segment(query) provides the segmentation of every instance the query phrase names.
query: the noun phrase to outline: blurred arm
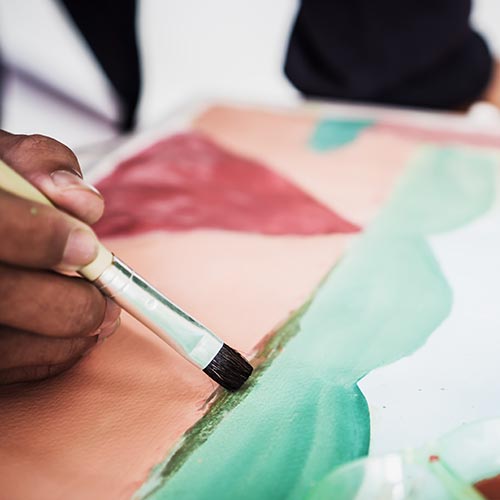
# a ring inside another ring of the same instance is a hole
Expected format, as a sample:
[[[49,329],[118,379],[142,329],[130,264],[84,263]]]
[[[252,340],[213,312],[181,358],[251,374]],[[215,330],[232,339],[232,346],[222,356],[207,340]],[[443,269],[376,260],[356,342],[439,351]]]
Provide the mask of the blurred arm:
[[[469,25],[471,0],[303,0],[290,38],[285,68],[286,75],[299,90],[309,96],[366,101],[433,108],[458,108],[472,103],[484,93],[492,75],[492,58],[485,42]]]

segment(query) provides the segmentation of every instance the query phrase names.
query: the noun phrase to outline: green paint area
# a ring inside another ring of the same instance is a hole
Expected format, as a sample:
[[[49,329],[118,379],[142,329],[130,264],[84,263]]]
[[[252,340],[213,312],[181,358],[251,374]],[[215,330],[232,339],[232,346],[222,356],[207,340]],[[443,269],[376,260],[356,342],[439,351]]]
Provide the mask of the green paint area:
[[[374,120],[364,120],[340,119],[325,119],[318,123],[310,141],[310,146],[317,151],[324,151],[338,148],[353,142],[359,135],[364,130],[374,125]]]
[[[426,148],[420,151],[401,179],[392,198],[371,227],[356,241],[346,257],[332,270],[311,299],[292,319],[271,338],[263,355],[266,360],[259,368],[250,386],[238,394],[221,396],[208,413],[188,434],[180,447],[166,462],[157,468],[138,496],[151,492],[150,497],[156,500],[194,498],[205,499],[303,498],[333,467],[364,455],[369,451],[370,419],[367,404],[357,385],[357,381],[371,370],[410,354],[421,346],[448,314],[452,303],[452,294],[427,242],[428,235],[457,228],[487,211],[494,201],[495,161],[486,154],[459,149]]]

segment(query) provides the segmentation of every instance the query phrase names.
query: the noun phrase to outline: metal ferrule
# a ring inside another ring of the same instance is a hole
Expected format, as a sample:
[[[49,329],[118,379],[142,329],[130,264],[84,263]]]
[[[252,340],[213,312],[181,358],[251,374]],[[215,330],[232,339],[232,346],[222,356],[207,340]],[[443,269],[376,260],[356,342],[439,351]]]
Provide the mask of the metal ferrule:
[[[94,283],[104,294],[111,298],[121,307],[150,329],[180,354],[197,366],[203,369],[210,363],[222,347],[223,342],[205,327],[169,300],[115,256],[113,262],[99,277]]]

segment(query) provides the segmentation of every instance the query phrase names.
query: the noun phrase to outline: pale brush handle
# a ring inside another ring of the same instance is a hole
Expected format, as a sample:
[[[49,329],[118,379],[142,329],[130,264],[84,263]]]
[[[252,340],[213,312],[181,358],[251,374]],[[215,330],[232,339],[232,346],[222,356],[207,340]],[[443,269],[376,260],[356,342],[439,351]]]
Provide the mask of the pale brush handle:
[[[0,160],[0,188],[11,193],[28,200],[40,203],[45,205],[54,206],[52,202],[36,188],[23,177]],[[98,254],[95,260],[80,270],[79,273],[84,277],[90,281],[94,281],[111,265],[113,257],[112,253],[99,242],[99,247]]]

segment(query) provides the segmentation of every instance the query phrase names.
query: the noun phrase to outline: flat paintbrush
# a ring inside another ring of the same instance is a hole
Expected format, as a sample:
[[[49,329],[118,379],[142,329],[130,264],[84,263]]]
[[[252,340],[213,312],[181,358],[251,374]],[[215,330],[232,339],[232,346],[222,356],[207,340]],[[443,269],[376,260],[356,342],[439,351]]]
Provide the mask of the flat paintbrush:
[[[252,366],[236,351],[230,347],[201,324],[167,298],[99,243],[99,251],[95,260],[80,270],[79,274],[91,282],[121,307],[142,323],[189,361],[201,369],[216,382],[228,390],[238,390],[252,373]],[[46,205],[54,205],[38,189],[0,160],[0,188],[26,199]]]

